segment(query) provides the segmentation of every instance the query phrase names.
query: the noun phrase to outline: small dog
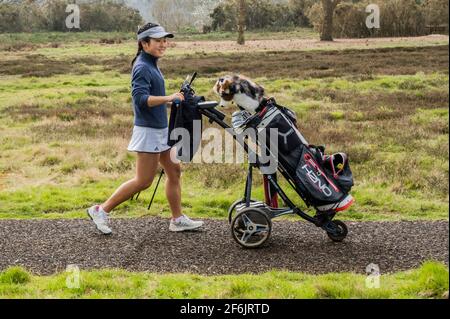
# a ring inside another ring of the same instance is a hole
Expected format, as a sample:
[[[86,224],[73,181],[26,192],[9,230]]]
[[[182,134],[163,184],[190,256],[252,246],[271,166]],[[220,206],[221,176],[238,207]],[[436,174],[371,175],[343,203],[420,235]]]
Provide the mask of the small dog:
[[[227,75],[227,76],[220,78],[216,83],[213,89],[215,93],[221,97],[220,106],[227,106],[234,102],[241,110],[245,110],[253,114],[254,114],[259,107],[264,97],[265,91],[263,87],[253,82],[249,79],[241,75]]]

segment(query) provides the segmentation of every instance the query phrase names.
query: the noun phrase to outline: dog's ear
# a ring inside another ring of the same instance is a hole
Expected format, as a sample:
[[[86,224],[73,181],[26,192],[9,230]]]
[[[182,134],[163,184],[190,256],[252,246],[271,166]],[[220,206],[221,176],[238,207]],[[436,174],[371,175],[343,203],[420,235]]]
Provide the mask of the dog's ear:
[[[213,88],[213,91],[218,95],[220,95],[221,83],[223,81],[222,77],[221,79],[219,79],[216,83]]]
[[[230,92],[233,82],[230,80],[232,79],[224,79],[223,83],[222,81],[221,90],[222,92],[228,94],[232,92]]]

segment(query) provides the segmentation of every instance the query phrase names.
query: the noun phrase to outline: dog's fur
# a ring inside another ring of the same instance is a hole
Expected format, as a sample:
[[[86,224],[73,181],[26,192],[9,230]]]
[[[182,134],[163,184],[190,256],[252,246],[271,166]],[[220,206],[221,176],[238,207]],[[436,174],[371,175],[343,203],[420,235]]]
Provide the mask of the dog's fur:
[[[264,97],[264,88],[261,86],[253,82],[249,79],[241,75],[228,75],[219,79],[212,90],[221,97],[220,106],[227,106],[234,102],[240,109],[245,110],[253,114],[259,107]]]

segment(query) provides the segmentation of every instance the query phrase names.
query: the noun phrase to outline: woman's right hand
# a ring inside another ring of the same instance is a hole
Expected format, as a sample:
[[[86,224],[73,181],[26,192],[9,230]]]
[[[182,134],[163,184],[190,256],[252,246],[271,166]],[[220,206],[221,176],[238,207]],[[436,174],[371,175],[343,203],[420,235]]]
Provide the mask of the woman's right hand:
[[[184,95],[181,93],[175,93],[170,96],[170,102],[173,102],[177,100],[181,102],[185,100]]]

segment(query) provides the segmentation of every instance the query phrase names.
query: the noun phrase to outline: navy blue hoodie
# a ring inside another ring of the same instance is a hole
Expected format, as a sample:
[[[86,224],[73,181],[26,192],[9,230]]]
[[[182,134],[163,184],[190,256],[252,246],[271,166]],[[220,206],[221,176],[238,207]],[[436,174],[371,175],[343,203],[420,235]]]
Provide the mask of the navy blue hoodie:
[[[132,94],[135,119],[134,125],[138,126],[155,128],[159,129],[168,128],[167,105],[165,104],[153,107],[148,106],[148,100],[149,96],[166,96],[164,78],[160,70],[157,65],[157,58],[143,51],[142,51],[136,60],[132,70]]]

